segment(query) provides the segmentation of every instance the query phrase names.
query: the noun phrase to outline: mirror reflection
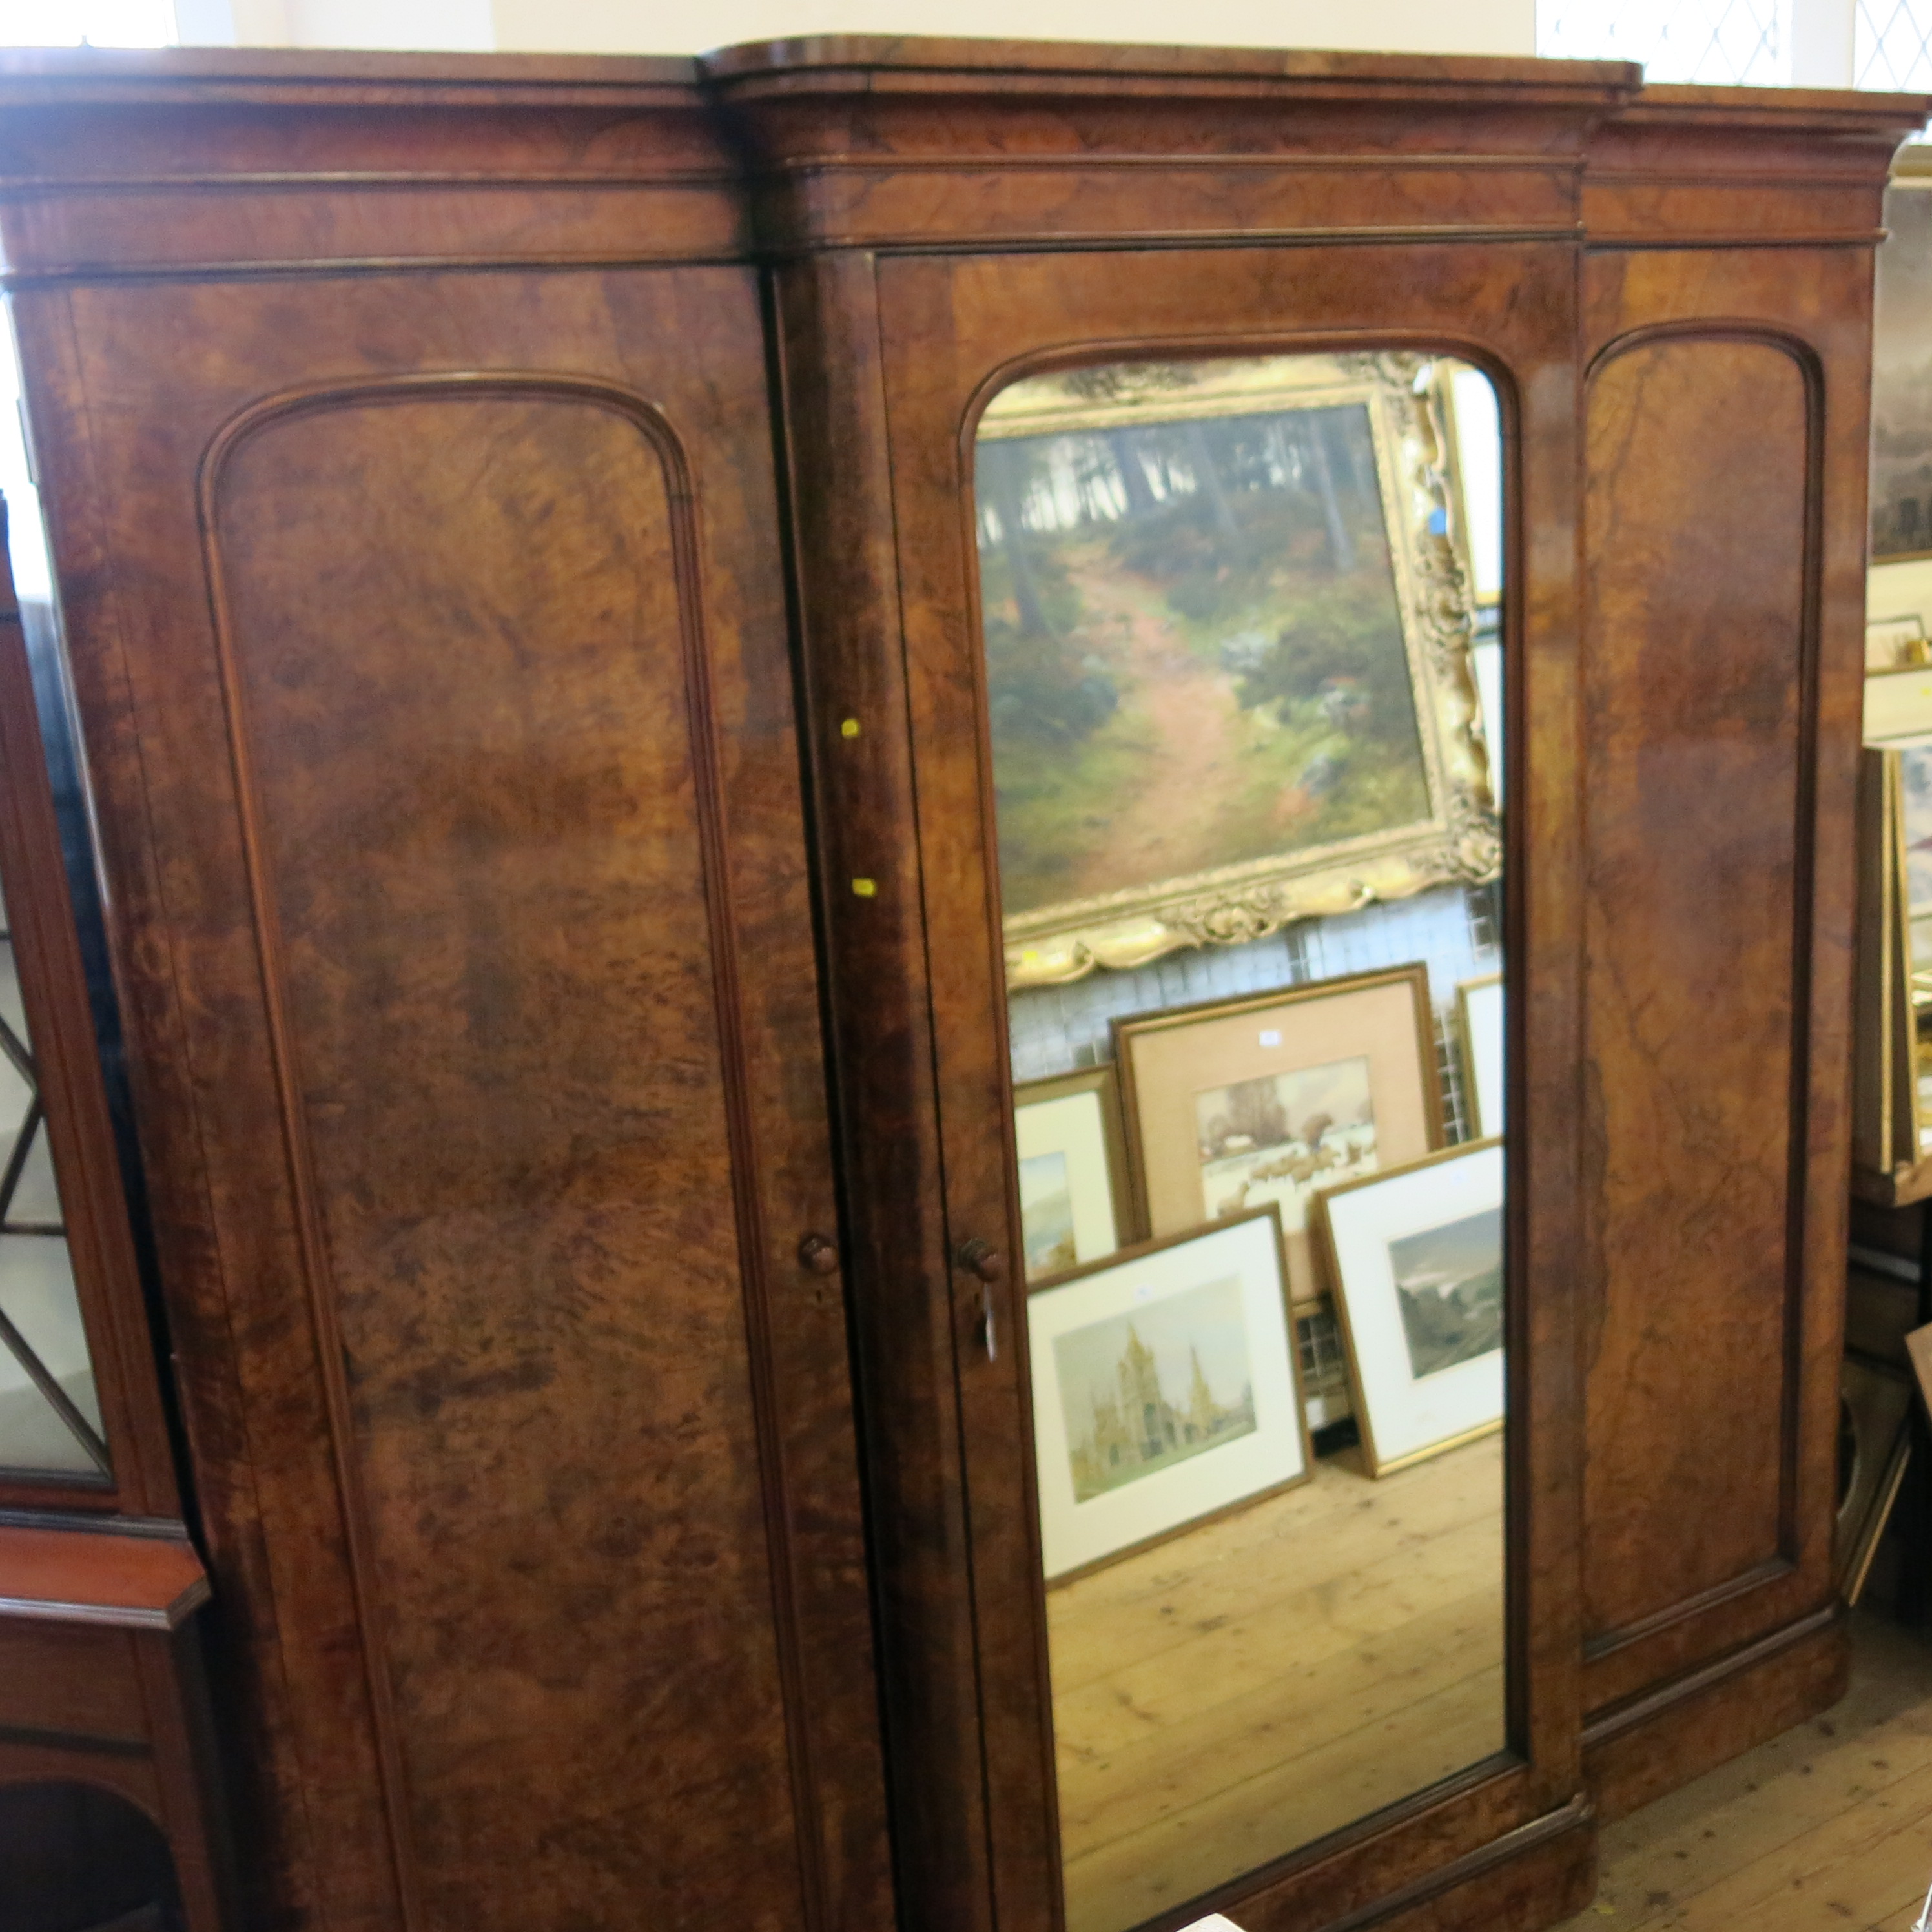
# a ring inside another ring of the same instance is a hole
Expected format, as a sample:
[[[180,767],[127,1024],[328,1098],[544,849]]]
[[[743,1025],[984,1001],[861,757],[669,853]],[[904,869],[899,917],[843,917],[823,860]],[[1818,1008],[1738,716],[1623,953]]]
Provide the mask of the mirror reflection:
[[[1048,1605],[1063,1857],[1070,1932],[1120,1932],[1485,1759],[1504,1747],[1503,1025],[1499,760],[1500,452],[1496,398],[1482,374],[1439,358],[1394,352],[1114,364],[1022,381],[995,398],[979,430],[976,512],[1008,989],[1039,1514]]]

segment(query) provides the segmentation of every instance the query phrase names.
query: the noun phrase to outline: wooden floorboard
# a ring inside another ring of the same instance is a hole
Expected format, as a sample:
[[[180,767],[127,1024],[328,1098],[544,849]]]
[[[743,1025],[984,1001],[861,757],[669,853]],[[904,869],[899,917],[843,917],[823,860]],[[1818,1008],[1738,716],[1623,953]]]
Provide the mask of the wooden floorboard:
[[[1870,1612],[1854,1616],[1852,1690],[1836,1708],[1607,1828],[1601,1840],[1601,1882],[1595,1904],[1558,1932],[1910,1932],[1932,1878],[1932,1646]]]
[[[1375,1484],[1350,1460],[1325,1462],[1314,1481],[1052,1591],[1049,1612],[1070,1932],[1117,1932],[1486,1754],[1500,1738],[1500,1442],[1493,1438]],[[1560,1932],[1910,1932],[1932,1876],[1932,1646],[1868,1611],[1854,1616],[1852,1688],[1838,1706],[1605,1830],[1597,1900]]]
[[[1488,1756],[1503,1744],[1502,1438],[1493,1436],[1379,1480],[1370,1480],[1354,1453],[1324,1460],[1314,1480],[1053,1589],[1048,1600],[1069,1932],[1118,1932]]]

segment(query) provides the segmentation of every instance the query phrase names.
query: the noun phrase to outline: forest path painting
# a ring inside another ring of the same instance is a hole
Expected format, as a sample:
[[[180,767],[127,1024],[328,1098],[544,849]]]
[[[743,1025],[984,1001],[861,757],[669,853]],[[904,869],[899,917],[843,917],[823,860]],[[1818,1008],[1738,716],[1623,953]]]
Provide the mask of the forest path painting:
[[[1421,821],[1430,807],[1397,586],[1369,410],[1363,402],[1317,406],[1160,427],[1002,439],[981,452],[981,555],[1004,903],[1008,916],[1096,901]]]
[[[1124,578],[1097,547],[1069,566],[1088,617],[1085,634],[1118,675],[1121,704],[1112,735],[1144,760],[1142,778],[1104,827],[1104,842],[1096,840],[1059,877],[1059,890],[1078,898],[1110,891],[1122,882],[1178,877],[1216,862],[1221,827],[1204,820],[1200,801],[1217,795],[1242,752],[1253,746],[1252,716],[1241,716],[1235,680],[1190,651],[1162,608],[1159,590]],[[1110,633],[1119,640],[1112,652],[1103,648]]]

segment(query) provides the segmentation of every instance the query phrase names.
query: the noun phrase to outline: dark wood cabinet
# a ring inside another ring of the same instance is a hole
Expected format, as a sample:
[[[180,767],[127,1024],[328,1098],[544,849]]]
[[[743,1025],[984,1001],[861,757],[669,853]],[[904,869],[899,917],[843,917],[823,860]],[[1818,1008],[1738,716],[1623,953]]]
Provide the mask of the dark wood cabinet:
[[[568,77],[348,88],[346,110],[301,103],[302,64],[271,62],[130,104],[92,83],[33,82],[0,113],[10,173],[98,167],[97,182],[41,204],[43,247],[10,244],[20,328],[101,821],[136,1107],[228,1661],[228,1750],[248,1793],[256,1922],[347,1928],[694,1923],[868,1927],[890,1914],[863,1543],[839,1283],[800,1262],[801,1237],[836,1227],[760,308],[720,152],[689,82],[619,62],[604,88]]]
[[[1875,159],[1840,103],[1792,95],[1768,113],[1707,89],[1652,89],[1599,138],[1584,180],[1585,554],[1587,838],[1583,859],[1587,1230],[1580,1277],[1587,1374],[1583,1572],[1586,1763],[1607,1814],[1624,1810],[1837,1697],[1846,1664],[1830,1553],[1845,1217],[1853,788],[1862,714],[1871,230],[1880,218]]]
[[[827,39],[676,62],[200,54],[8,56],[0,71],[0,228],[99,824],[134,1109],[214,1598],[221,1742],[250,1851],[244,1923],[340,1932],[690,1924],[1016,1932],[1061,1924],[1052,1714],[1020,1288],[986,1256],[1022,1252],[975,536],[974,433],[994,394],[1022,376],[1177,358],[1430,352],[1486,375],[1502,422],[1508,770],[1502,944],[1510,974],[1505,1748],[1150,1922],[1226,1909],[1246,1928],[1535,1927],[1588,1899],[1595,1822],[1831,1700],[1844,1664],[1830,1576],[1872,249],[1888,160],[1919,101],[1640,88],[1635,68],[1603,64]]]

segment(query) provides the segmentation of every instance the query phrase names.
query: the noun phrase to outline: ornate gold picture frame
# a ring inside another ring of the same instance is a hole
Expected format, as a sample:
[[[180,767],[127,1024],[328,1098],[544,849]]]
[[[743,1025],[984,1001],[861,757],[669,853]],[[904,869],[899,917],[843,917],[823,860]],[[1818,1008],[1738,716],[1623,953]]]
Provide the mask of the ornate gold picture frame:
[[[1098,968],[1130,968],[1184,946],[1252,940],[1293,921],[1498,874],[1501,846],[1471,658],[1474,613],[1451,485],[1449,380],[1460,364],[1390,352],[1115,365],[1022,380],[994,398],[979,428],[977,508],[1010,988],[1069,982]]]

